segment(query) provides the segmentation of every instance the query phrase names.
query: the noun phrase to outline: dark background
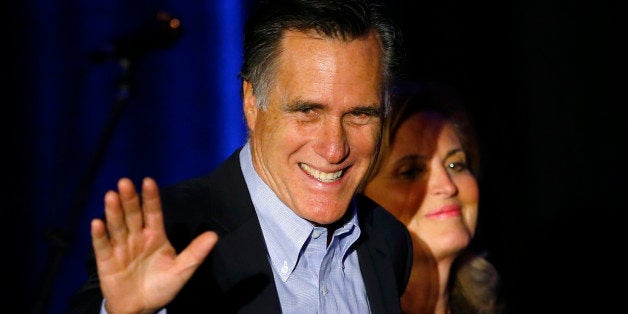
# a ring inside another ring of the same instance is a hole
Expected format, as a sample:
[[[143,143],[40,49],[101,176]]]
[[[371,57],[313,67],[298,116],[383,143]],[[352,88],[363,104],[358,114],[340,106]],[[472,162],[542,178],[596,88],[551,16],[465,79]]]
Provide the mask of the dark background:
[[[14,297],[7,302],[19,313],[30,312],[32,307],[44,308],[47,313],[64,313],[68,297],[85,276],[82,263],[89,240],[88,221],[101,213],[103,192],[113,187],[118,176],[129,176],[136,180],[148,174],[164,184],[208,172],[243,140],[237,77],[240,58],[239,46],[229,47],[224,42],[239,41],[240,27],[251,1],[120,1],[105,3],[78,0],[66,1],[6,1],[2,26],[2,141],[5,170],[2,201],[4,268],[9,279],[4,285]],[[626,185],[625,150],[628,120],[624,113],[627,102],[626,4],[609,1],[427,1],[393,0],[388,2],[405,32],[408,60],[406,75],[411,80],[445,82],[458,88],[475,120],[482,146],[481,217],[478,238],[503,276],[503,291],[512,313],[603,312],[621,308],[623,298]],[[172,49],[151,53],[135,64],[133,97],[97,170],[94,184],[82,184],[109,112],[121,69],[114,63],[91,65],[83,59],[93,49],[132,29],[157,9],[165,9],[179,17],[187,28],[180,42]],[[88,199],[73,219],[73,202],[82,197]],[[55,243],[64,248],[56,268],[51,253],[57,252]]]
[[[626,5],[604,1],[441,1],[433,2],[397,1],[407,37],[410,78],[443,81],[458,87],[474,116],[482,147],[481,214],[479,238],[489,249],[489,256],[503,275],[504,292],[513,313],[565,313],[569,312],[600,313],[619,309],[623,295],[621,285],[625,275],[622,254],[625,238],[625,212],[626,168],[622,164],[628,132],[628,120],[625,113],[626,98],[627,14]]]

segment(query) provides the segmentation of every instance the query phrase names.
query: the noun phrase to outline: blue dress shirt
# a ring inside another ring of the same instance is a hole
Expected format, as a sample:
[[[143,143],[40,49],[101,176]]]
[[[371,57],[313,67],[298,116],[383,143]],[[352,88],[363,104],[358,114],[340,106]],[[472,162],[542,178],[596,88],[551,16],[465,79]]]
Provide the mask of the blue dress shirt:
[[[357,253],[351,246],[360,236],[357,211],[353,203],[350,209],[354,213],[347,222],[334,231],[331,241],[327,244],[327,229],[313,224],[297,215],[281,201],[268,185],[263,182],[253,167],[249,143],[247,143],[240,152],[240,163],[264,236],[283,313],[370,313],[369,304],[359,265]]]

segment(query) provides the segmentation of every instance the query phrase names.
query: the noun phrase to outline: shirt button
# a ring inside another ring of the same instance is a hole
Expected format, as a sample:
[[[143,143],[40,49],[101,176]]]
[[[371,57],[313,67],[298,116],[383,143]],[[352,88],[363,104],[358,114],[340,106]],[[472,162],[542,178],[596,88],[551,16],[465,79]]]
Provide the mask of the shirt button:
[[[285,260],[282,267],[281,266],[281,271],[283,274],[287,274],[289,272],[289,268],[287,263]]]
[[[322,233],[322,230],[318,229],[314,229],[312,232],[312,238],[316,239],[319,238]]]

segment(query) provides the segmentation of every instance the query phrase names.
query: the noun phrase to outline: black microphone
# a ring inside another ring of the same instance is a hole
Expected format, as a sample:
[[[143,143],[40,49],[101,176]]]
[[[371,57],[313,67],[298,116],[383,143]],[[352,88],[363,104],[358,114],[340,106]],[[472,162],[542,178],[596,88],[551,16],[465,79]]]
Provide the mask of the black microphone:
[[[180,37],[182,29],[180,20],[163,11],[158,11],[152,19],[142,25],[137,29],[121,36],[116,39],[110,44],[91,53],[90,58],[95,63],[102,63],[112,60],[121,60],[125,59],[131,61],[138,59],[152,51],[171,47],[177,42]]]

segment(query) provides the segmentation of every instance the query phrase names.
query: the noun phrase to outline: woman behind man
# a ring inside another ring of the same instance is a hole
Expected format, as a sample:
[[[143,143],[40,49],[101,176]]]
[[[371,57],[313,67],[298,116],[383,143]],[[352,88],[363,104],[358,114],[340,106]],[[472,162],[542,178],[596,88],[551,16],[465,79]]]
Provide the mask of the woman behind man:
[[[479,166],[477,140],[469,118],[451,92],[441,86],[410,84],[399,89],[393,104],[393,109],[384,127],[378,159],[366,181],[363,193],[388,210],[407,226],[413,238],[414,262],[410,281],[402,299],[402,310],[407,313],[500,313],[497,302],[497,290],[499,278],[495,268],[483,257],[472,252],[470,245],[475,234],[478,215],[479,189],[476,177]]]

